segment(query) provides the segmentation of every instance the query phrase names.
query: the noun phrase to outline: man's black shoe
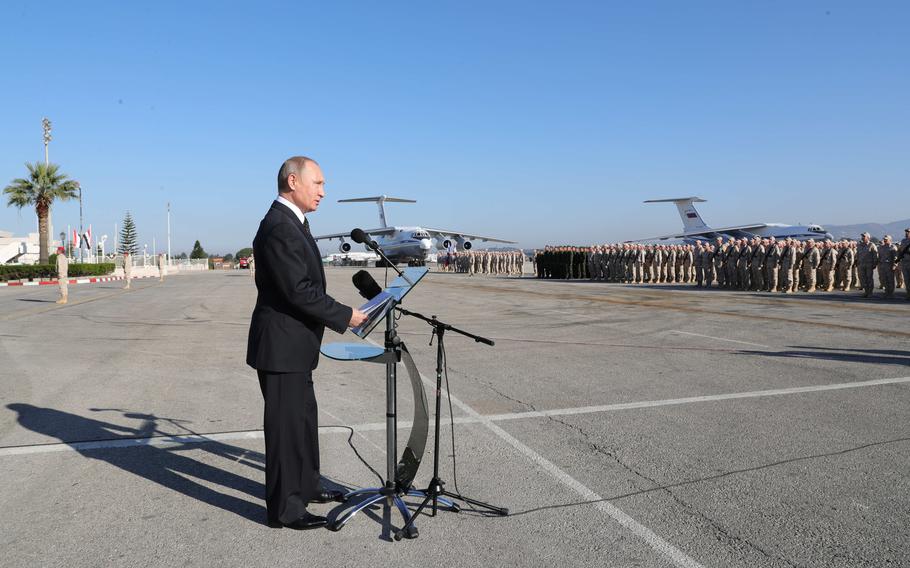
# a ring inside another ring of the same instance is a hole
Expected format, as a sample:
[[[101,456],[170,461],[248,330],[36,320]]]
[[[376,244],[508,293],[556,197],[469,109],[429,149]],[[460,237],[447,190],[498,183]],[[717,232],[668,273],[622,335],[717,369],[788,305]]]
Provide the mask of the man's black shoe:
[[[319,490],[310,501],[316,503],[343,502],[344,492],[333,490]]]
[[[306,530],[324,527],[327,523],[326,517],[324,517],[305,512],[302,516],[289,523],[283,523],[279,521],[269,521],[267,525],[271,528],[280,528],[284,527],[297,530]]]

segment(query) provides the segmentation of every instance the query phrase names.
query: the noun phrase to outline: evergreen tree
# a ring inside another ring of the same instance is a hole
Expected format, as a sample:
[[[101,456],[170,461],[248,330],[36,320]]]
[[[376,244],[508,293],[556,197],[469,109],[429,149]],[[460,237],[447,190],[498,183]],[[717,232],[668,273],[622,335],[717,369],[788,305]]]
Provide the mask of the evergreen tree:
[[[138,254],[138,238],[135,224],[129,212],[127,210],[120,233],[117,252],[121,254],[128,252],[132,255]]]
[[[208,258],[208,254],[205,252],[200,243],[197,239],[194,244],[193,248],[190,254],[190,259],[201,259]]]

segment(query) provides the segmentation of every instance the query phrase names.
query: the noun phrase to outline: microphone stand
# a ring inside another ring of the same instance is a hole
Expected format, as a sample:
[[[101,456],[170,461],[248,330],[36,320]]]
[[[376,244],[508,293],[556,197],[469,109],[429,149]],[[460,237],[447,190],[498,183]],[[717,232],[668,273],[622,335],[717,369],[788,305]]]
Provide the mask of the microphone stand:
[[[419,515],[432,502],[432,516],[436,517],[439,501],[444,497],[462,501],[472,506],[483,508],[498,516],[508,516],[509,510],[451,492],[444,489],[445,482],[439,477],[440,447],[441,401],[442,380],[444,371],[444,336],[446,331],[457,333],[472,339],[476,342],[491,346],[495,343],[489,339],[464,331],[439,320],[435,315],[430,318],[396,305],[395,309],[404,315],[414,317],[428,323],[433,329],[432,336],[437,338],[437,355],[436,378],[435,409],[434,458],[433,476],[427,488],[417,491],[425,495],[424,500],[403,527],[395,533],[394,538],[398,540],[407,535],[409,530]],[[458,512],[459,508],[455,507],[450,507],[453,511]]]

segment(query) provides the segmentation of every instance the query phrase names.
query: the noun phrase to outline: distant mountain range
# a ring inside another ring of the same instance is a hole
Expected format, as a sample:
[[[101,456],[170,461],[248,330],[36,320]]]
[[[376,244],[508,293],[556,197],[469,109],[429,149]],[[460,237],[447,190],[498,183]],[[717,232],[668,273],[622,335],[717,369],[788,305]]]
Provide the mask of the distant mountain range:
[[[910,226],[910,218],[885,224],[875,223],[867,223],[847,225],[823,225],[827,231],[831,233],[835,239],[847,238],[852,239],[858,239],[863,232],[868,232],[874,237],[880,238],[887,234],[892,236],[893,242],[899,242],[904,236],[904,229]]]

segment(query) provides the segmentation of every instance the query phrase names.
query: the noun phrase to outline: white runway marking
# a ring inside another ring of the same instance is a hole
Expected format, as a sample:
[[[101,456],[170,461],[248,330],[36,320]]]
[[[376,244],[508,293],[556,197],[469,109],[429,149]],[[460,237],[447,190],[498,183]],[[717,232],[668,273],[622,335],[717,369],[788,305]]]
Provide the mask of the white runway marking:
[[[676,566],[692,568],[703,568],[699,563],[612,504],[574,478],[531,448],[524,444],[487,418],[459,399],[448,393],[453,404],[459,408],[539,466],[565,486],[573,490],[587,501],[598,501],[593,505],[612,518],[618,523],[643,540],[657,552],[671,560]],[[435,391],[435,381],[430,381],[421,372],[420,377]],[[368,339],[373,345],[379,345]]]
[[[697,396],[673,399],[668,399],[581,407],[489,415],[484,418],[493,421],[499,421],[552,416],[562,416],[664,406],[737,399],[788,395],[792,394],[849,389],[892,384],[910,383],[910,377],[900,377],[887,379],[798,387]]]
[[[728,342],[742,344],[771,349],[772,347],[767,345],[743,341],[736,340],[717,337],[690,332],[687,332],[679,330],[668,330],[668,332],[694,336],[715,340]]]

